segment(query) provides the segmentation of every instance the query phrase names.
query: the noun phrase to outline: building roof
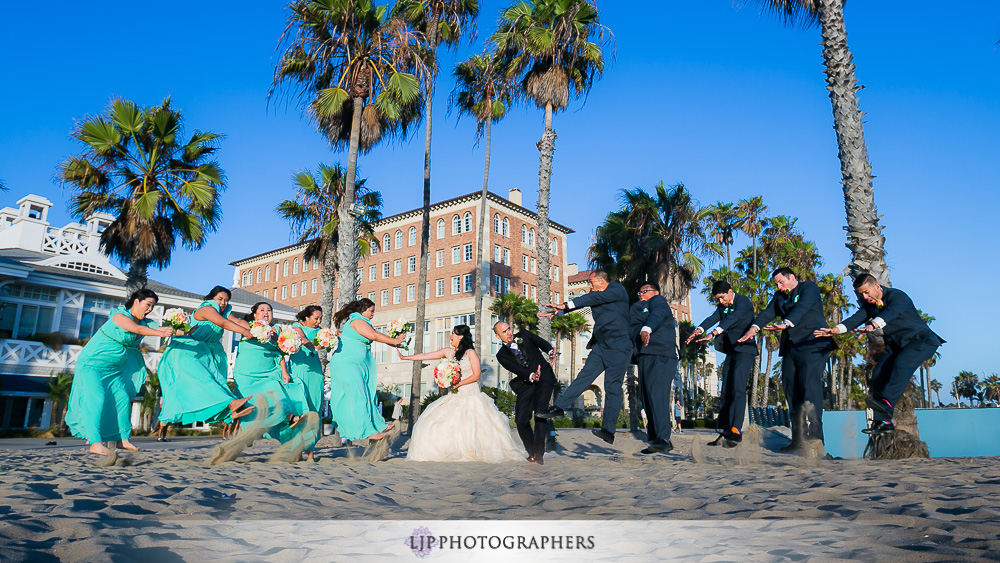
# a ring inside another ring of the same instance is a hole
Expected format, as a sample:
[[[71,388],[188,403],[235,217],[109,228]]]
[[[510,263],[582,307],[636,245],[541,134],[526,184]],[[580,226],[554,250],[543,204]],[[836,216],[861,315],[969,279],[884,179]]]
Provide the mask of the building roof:
[[[271,250],[231,262],[230,265],[237,266],[271,255],[279,255],[291,249],[303,246],[309,242],[308,240]],[[478,200],[482,191],[477,191],[433,204],[429,207],[432,212],[459,203]],[[493,202],[517,212],[525,214],[530,217],[537,218],[537,214],[494,193],[488,192],[487,198]],[[376,230],[381,226],[390,222],[420,216],[423,208],[417,208],[380,219],[373,225]],[[576,231],[558,223],[550,220],[550,226],[566,234],[570,234]]]
[[[568,277],[567,282],[568,285],[579,283],[584,283],[588,280],[589,276],[594,270],[591,269],[578,272],[578,273]]]

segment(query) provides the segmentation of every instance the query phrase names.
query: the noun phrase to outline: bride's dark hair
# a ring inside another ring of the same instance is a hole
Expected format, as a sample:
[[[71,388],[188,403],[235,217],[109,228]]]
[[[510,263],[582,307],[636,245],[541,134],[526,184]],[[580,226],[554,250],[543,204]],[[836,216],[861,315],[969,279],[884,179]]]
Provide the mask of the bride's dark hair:
[[[460,361],[466,352],[474,347],[471,330],[468,325],[456,325],[453,330],[454,334],[461,336],[461,340],[455,350],[455,359]]]

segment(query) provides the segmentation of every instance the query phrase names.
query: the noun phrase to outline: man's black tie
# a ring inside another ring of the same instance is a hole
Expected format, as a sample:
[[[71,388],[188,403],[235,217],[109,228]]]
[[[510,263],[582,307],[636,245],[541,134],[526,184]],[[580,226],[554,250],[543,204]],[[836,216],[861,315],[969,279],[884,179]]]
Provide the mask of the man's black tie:
[[[525,357],[523,353],[520,349],[511,347],[510,349],[517,359],[521,365],[527,367],[527,362]]]

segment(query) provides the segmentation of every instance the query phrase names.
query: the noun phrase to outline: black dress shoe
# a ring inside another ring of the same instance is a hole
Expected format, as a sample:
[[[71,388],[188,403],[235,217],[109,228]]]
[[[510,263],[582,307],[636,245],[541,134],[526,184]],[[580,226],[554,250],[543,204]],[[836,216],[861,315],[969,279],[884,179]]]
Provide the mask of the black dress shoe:
[[[866,397],[865,402],[868,407],[892,419],[894,412],[894,408],[884,399],[870,397]]]
[[[534,459],[534,463],[536,463],[540,465],[543,465],[544,463],[543,458],[541,455],[537,455]]]
[[[668,453],[674,449],[674,445],[668,440],[664,442],[660,441],[656,441],[652,443],[646,448],[640,451],[641,454]]]
[[[608,432],[602,428],[598,429],[592,430],[592,434],[609,444],[613,444],[614,440],[614,433]]]
[[[724,439],[724,435],[720,434],[719,434],[717,438],[714,440],[705,444],[708,446],[718,446],[722,445]]]
[[[535,416],[539,418],[548,419],[565,416],[565,412],[561,409],[554,406],[546,411],[536,413]]]
[[[891,421],[883,421],[875,421],[870,428],[863,429],[862,432],[873,436],[878,435],[895,433],[896,430]]]

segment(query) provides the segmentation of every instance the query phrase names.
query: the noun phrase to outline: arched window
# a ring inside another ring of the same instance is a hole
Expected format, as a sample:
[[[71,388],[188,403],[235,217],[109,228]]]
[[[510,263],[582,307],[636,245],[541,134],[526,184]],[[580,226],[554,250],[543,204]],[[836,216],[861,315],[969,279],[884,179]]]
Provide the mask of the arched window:
[[[308,271],[308,261],[309,260],[304,257],[303,256],[302,265],[302,272],[304,273]]]
[[[457,214],[453,216],[452,225],[452,235],[462,234],[462,225],[461,218]]]
[[[558,240],[554,238],[550,240],[550,251],[553,255],[557,255],[559,254],[558,250],[559,250]]]
[[[437,238],[439,239],[444,238],[445,234],[446,223],[444,219],[439,219],[437,223]]]
[[[463,219],[464,225],[464,232],[472,232],[472,226],[473,216],[471,212],[466,212]]]
[[[391,238],[389,234],[385,234],[383,238],[383,246],[382,250],[385,251],[390,251],[391,249]]]
[[[408,240],[408,245],[413,247],[416,243],[416,236],[417,232],[416,228],[411,226],[409,229]]]
[[[299,259],[295,258],[293,262],[293,274],[298,274],[299,266]]]
[[[502,222],[502,227],[501,232],[502,236],[507,237],[509,237],[509,233],[510,227],[509,219],[505,217]]]
[[[288,276],[289,274],[289,263],[286,259],[283,264],[283,276]]]
[[[521,234],[522,244],[528,244],[528,230],[526,226],[522,224],[521,230]]]
[[[395,247],[400,250],[403,246],[403,235],[401,230],[397,230],[395,234]]]
[[[247,273],[245,270],[243,273],[242,271],[241,281],[241,285],[245,286],[246,284],[247,286]]]
[[[501,232],[500,216],[499,214],[495,214],[493,220],[493,224],[494,232],[498,234]]]
[[[269,264],[265,269],[265,274],[264,281],[270,281],[271,270],[271,266]]]
[[[530,246],[534,246],[535,244],[535,231],[532,227],[528,233],[528,245]]]
[[[261,282],[261,269],[259,266],[256,273],[256,282],[259,283]]]

